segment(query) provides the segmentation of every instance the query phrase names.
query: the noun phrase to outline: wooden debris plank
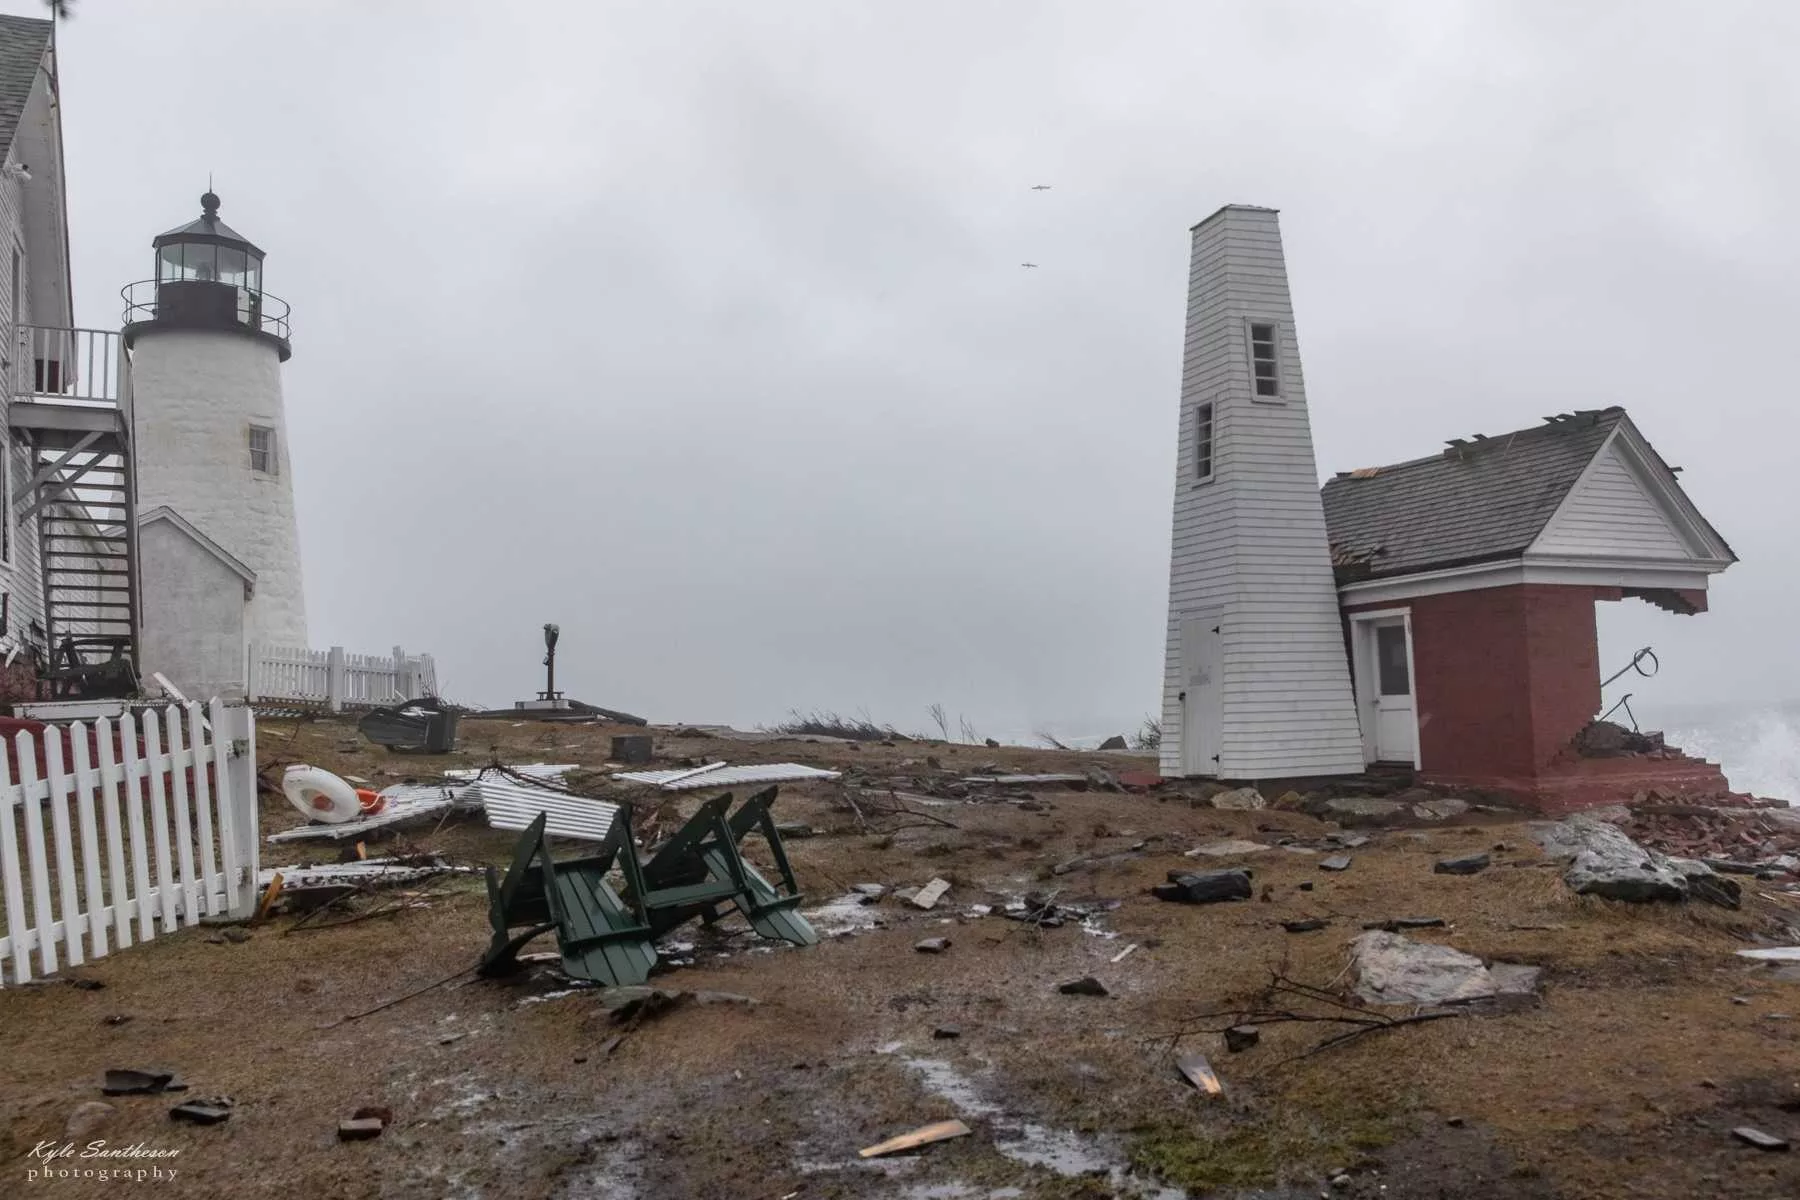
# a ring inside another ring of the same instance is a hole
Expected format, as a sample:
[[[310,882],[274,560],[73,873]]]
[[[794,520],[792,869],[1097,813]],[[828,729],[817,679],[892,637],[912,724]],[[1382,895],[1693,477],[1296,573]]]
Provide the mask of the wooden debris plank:
[[[1177,1060],[1177,1068],[1201,1093],[1212,1096],[1222,1096],[1223,1090],[1222,1085],[1207,1059],[1200,1055],[1192,1055]]]
[[[962,1121],[952,1119],[931,1124],[860,1150],[859,1157],[866,1159],[905,1151],[942,1141],[969,1135],[972,1131]]]

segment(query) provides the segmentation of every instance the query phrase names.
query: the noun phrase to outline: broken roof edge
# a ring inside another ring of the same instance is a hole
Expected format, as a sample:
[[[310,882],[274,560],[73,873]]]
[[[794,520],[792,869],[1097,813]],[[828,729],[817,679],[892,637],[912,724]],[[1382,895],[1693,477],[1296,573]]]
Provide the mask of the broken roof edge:
[[[201,531],[188,520],[168,505],[160,505],[139,515],[138,524],[140,530],[153,523],[166,522],[187,536],[203,549],[211,554],[244,580],[247,593],[254,589],[256,574],[254,570]]]
[[[1454,449],[1447,441],[1446,448],[1427,455],[1391,463],[1375,464],[1336,472],[1321,485],[1321,490],[1335,483],[1385,477],[1399,471],[1442,462]],[[1538,424],[1491,435],[1472,435],[1472,440],[1464,440],[1464,447],[1474,456],[1505,449],[1513,438],[1527,434],[1536,435],[1566,427],[1569,423],[1546,420]],[[1574,416],[1592,415],[1597,419],[1610,418],[1616,423],[1619,419],[1630,420],[1627,411],[1621,406],[1614,405],[1601,409],[1583,410]],[[1580,428],[1592,428],[1584,423]]]
[[[1713,541],[1723,553],[1721,561],[1729,564],[1741,561],[1730,545],[1686,493],[1674,471],[1629,416],[1625,415],[1602,449],[1619,442],[1627,454],[1637,459],[1662,499],[1680,516],[1701,539]]]

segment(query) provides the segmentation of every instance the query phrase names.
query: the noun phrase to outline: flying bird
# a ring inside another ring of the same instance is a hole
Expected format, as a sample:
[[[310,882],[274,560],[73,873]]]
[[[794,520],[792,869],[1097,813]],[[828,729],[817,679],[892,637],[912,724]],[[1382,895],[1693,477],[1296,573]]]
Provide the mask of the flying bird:
[[[1039,191],[1046,190],[1052,190],[1053,185],[1033,185],[1030,190],[1035,190]]]
[[[1039,266],[1037,264],[1029,262],[1025,262],[1020,264],[1022,267],[1030,269],[1035,269]]]

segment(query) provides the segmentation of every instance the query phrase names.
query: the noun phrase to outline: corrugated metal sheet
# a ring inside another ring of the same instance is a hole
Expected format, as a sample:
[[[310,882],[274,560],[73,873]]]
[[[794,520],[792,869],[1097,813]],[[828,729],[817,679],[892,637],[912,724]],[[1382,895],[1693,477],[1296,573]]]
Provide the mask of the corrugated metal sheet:
[[[612,777],[618,780],[646,784],[670,791],[678,791],[746,784],[838,779],[841,773],[792,763],[758,764],[731,767],[721,763],[702,768],[618,773]]]
[[[380,791],[387,800],[383,810],[372,816],[339,824],[313,823],[269,835],[265,840],[272,843],[317,839],[337,840],[439,814],[458,802],[467,785],[396,785]]]
[[[478,801],[485,808],[489,826],[504,830],[524,830],[541,813],[547,814],[546,832],[551,835],[590,840],[604,839],[620,808],[616,805],[510,779],[496,772],[488,772],[470,786],[470,801]]]

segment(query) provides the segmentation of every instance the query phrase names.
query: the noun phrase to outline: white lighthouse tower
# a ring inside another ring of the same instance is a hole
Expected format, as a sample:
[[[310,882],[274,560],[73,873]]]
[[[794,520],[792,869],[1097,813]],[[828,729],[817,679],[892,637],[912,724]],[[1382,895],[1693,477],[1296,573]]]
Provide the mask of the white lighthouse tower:
[[[1276,211],[1232,204],[1193,227],[1174,506],[1161,765],[1163,775],[1261,779],[1358,773],[1365,767],[1314,457],[1295,324]]]
[[[287,305],[263,290],[264,252],[219,219],[220,197],[207,191],[198,219],[155,238],[155,278],[127,287],[124,339],[130,353],[131,405],[144,594],[145,670],[164,669],[201,687],[241,685],[245,644],[308,646],[301,564],[280,372],[291,353]]]

